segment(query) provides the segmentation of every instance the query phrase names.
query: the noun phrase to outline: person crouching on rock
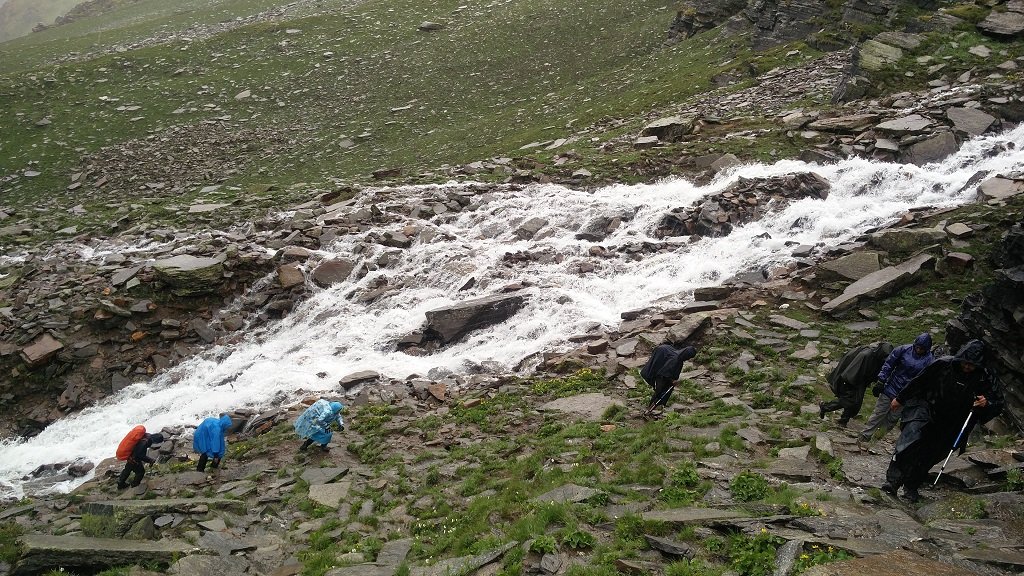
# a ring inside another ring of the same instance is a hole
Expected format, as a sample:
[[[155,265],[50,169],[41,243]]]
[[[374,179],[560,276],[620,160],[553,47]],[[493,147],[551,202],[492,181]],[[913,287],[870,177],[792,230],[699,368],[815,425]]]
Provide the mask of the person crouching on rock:
[[[932,467],[955,449],[964,450],[972,428],[978,424],[984,424],[998,415],[1003,407],[1003,397],[996,378],[984,368],[985,344],[978,340],[971,340],[954,356],[944,356],[935,360],[901,390],[891,402],[892,411],[902,410],[902,428],[881,489],[892,495],[903,485],[905,498],[914,503],[920,499],[918,490]]]
[[[209,460],[212,469],[217,469],[220,465],[222,459],[226,452],[227,444],[226,435],[232,424],[231,418],[226,414],[222,414],[218,417],[207,417],[195,430],[193,441],[193,448],[199,455],[197,471],[204,472]]]
[[[642,416],[648,417],[657,407],[666,405],[679,378],[684,362],[695,357],[697,350],[692,346],[679,348],[667,343],[658,346],[654,349],[650,358],[640,372],[641,377],[653,388],[652,396]]]
[[[135,477],[130,486],[135,487],[140,485],[145,475],[145,470],[144,463],[154,464],[156,460],[148,456],[148,450],[151,448],[157,448],[162,443],[164,439],[163,435],[159,433],[151,434],[146,433],[137,441],[126,461],[125,467],[119,476],[117,485],[119,489],[123,489],[129,486],[128,479],[133,472]]]
[[[314,442],[320,445],[323,450],[328,450],[328,445],[334,433],[330,429],[333,424],[337,424],[339,431],[344,431],[344,424],[340,413],[344,407],[341,402],[329,402],[324,399],[319,399],[308,408],[299,416],[294,425],[295,432],[305,439],[299,450],[304,451]]]

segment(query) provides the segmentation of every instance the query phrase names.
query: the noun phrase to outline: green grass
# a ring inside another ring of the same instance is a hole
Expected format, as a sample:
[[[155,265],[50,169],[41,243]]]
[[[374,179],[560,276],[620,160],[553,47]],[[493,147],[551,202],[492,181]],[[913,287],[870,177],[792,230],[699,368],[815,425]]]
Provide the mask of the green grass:
[[[407,178],[445,163],[455,164],[515,153],[523,144],[579,134],[586,137],[574,146],[586,163],[608,157],[596,151],[609,121],[637,116],[705,91],[713,75],[751,62],[766,69],[786,60],[784,47],[754,56],[742,40],[710,33],[666,49],[660,41],[672,13],[655,0],[556,2],[541,0],[474,6],[460,10],[455,0],[441,2],[368,0],[350,6],[338,1],[325,2],[323,15],[245,26],[187,44],[178,42],[60,64],[49,63],[60,54],[129,42],[158,31],[256,13],[276,3],[270,0],[187,0],[176,4],[145,0],[102,18],[85,20],[0,46],[0,173],[12,174],[30,167],[42,175],[4,187],[5,201],[22,208],[84,205],[85,217],[53,209],[39,225],[38,239],[74,223],[81,231],[103,227],[116,217],[183,223],[200,221],[227,222],[308,195],[312,184],[290,189],[293,183],[322,183],[331,178],[366,182],[377,168],[400,167]],[[66,191],[82,153],[96,153],[101,147],[166,134],[169,129],[186,130],[160,146],[173,155],[152,174],[136,163],[137,182],[127,181],[128,174],[102,170],[112,181],[97,192],[90,184],[102,175],[90,174],[80,190]],[[209,163],[210,179],[202,168],[175,173],[190,146],[200,149],[195,161],[218,156],[230,158],[234,174],[224,174]],[[168,211],[167,206],[185,207],[198,200],[239,203],[209,218]],[[750,157],[764,155],[779,143],[736,141],[734,151]],[[446,29],[427,34],[415,29],[424,18],[446,22]],[[223,177],[231,187],[199,197],[198,189]],[[183,189],[141,189],[146,182],[174,179]],[[132,203],[109,204],[109,197],[132,196]],[[248,88],[254,97],[237,101],[234,96]],[[631,171],[608,165],[609,176]],[[641,126],[634,122],[621,128],[631,134]],[[353,139],[353,147],[338,145],[346,137]],[[44,117],[52,123],[41,128],[35,124]]]
[[[18,539],[24,531],[20,525],[14,522],[4,522],[0,524],[0,560],[12,566],[20,555],[20,547]]]

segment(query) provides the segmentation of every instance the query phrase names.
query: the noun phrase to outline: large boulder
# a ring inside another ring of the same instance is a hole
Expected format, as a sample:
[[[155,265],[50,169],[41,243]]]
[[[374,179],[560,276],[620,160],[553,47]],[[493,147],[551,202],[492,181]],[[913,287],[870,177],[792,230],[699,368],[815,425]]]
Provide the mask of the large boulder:
[[[1021,37],[1024,33],[1024,3],[1020,0],[1011,0],[1006,6],[1006,11],[991,11],[987,17],[977,26],[983,33],[1003,39],[1009,39]]]
[[[889,252],[902,253],[906,254],[943,241],[947,238],[946,232],[942,230],[933,228],[918,229],[904,228],[895,228],[874,233],[869,236],[869,244],[879,249]]]
[[[853,307],[864,298],[875,298],[889,295],[900,288],[916,281],[924,268],[934,267],[935,257],[929,254],[921,254],[898,265],[888,267],[866,276],[848,286],[841,295],[823,305],[822,310],[829,313],[836,313]]]
[[[158,260],[152,265],[157,278],[171,287],[174,294],[180,296],[187,296],[215,292],[220,284],[223,272],[224,257],[207,257],[187,255],[177,255],[169,258]]]
[[[1024,179],[1012,179],[1004,177],[994,177],[985,181],[979,186],[978,193],[981,200],[986,201],[991,200],[1002,201],[1019,194],[1024,193]]]
[[[354,268],[355,264],[348,260],[339,258],[326,261],[322,263],[313,271],[312,276],[315,283],[322,287],[328,287],[345,281],[349,276]]]
[[[423,330],[424,338],[429,341],[435,341],[442,345],[455,342],[470,332],[502,322],[514,315],[526,303],[526,295],[518,293],[495,295],[462,302],[427,312],[425,326]]]
[[[687,117],[673,116],[656,120],[643,128],[641,136],[657,136],[661,142],[672,142],[681,140],[683,136],[690,134],[693,130],[695,119]]]
[[[922,166],[926,164],[941,161],[959,150],[959,144],[953,133],[949,131],[941,131],[901,150],[901,162]]]
[[[857,252],[820,264],[818,268],[818,277],[825,281],[831,281],[840,279],[849,280],[858,280],[881,269],[879,253],[870,251]]]
[[[868,40],[863,43],[860,48],[860,65],[863,69],[871,71],[877,71],[889,66],[903,58],[903,50],[897,47],[874,40]]]
[[[995,117],[983,111],[973,108],[953,107],[946,110],[947,117],[953,124],[954,131],[970,137],[978,136],[983,134],[989,130],[997,121]]]
[[[35,367],[44,364],[58,352],[63,349],[63,344],[54,338],[49,333],[45,333],[30,345],[22,349],[20,354],[23,360],[31,367]]]

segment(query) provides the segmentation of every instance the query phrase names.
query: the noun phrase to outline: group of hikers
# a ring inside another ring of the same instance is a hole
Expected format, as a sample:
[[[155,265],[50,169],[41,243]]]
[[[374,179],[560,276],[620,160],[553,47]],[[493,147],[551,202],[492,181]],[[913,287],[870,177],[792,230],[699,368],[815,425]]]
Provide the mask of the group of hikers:
[[[911,343],[896,347],[884,342],[858,347],[843,356],[829,375],[828,382],[837,399],[820,405],[819,417],[824,418],[828,412],[842,410],[838,424],[843,427],[859,412],[868,386],[877,400],[864,429],[859,432],[859,442],[869,442],[879,430],[883,435],[899,421],[901,428],[881,489],[894,496],[902,486],[904,498],[914,503],[920,499],[919,490],[932,467],[957,450],[963,453],[972,429],[997,417],[1003,409],[1003,397],[997,380],[985,364],[986,345],[980,340],[970,340],[954,355],[934,355],[931,334],[923,333]]]
[[[996,417],[1002,411],[1003,399],[997,380],[984,365],[985,344],[978,340],[970,340],[954,355],[934,355],[931,334],[923,333],[911,343],[896,347],[886,342],[873,343],[855,348],[844,355],[826,378],[837,399],[819,404],[819,415],[823,420],[829,412],[842,410],[838,424],[843,427],[860,412],[868,385],[877,400],[864,428],[859,433],[859,441],[868,442],[879,432],[884,434],[901,421],[901,429],[881,489],[894,496],[902,486],[904,498],[914,503],[920,499],[918,490],[932,467],[949,451],[946,460],[958,449],[963,452],[972,428]],[[646,419],[656,417],[656,411],[666,406],[681,375],[683,363],[697,356],[696,347],[665,343],[656,347],[639,374],[652,389],[651,398],[641,416]],[[339,402],[320,399],[310,405],[295,421],[294,430],[304,440],[299,449],[303,452],[315,443],[325,452],[333,434],[332,427],[345,430],[341,414],[344,406]],[[155,463],[147,451],[163,442],[162,434],[147,434],[142,426],[136,426],[120,444],[117,457],[127,462],[118,479],[118,487],[139,486],[145,474],[144,463]],[[204,419],[194,432],[193,449],[198,455],[197,472],[218,468],[227,450],[226,437],[233,424],[229,415]]]
[[[341,414],[344,406],[341,402],[319,399],[310,405],[295,421],[294,429],[304,441],[298,449],[304,451],[316,442],[323,451],[328,451],[333,434],[332,427],[344,431],[344,423]],[[144,463],[154,464],[155,460],[147,454],[150,449],[159,447],[165,438],[160,433],[148,434],[143,426],[135,426],[118,446],[117,459],[125,461],[125,466],[118,478],[118,489],[140,486],[145,474]],[[234,424],[228,413],[215,417],[206,418],[196,428],[193,435],[193,450],[198,456],[196,471],[205,472],[208,463],[213,470],[218,469],[227,451],[227,434]],[[129,479],[134,473],[134,477],[129,484]]]
[[[902,486],[904,498],[912,502],[920,500],[919,490],[931,468],[958,448],[962,454],[973,428],[998,416],[1003,407],[1003,398],[997,380],[984,364],[986,345],[979,340],[970,340],[954,355],[934,355],[931,334],[922,333],[912,343],[895,347],[886,341],[857,347],[844,355],[829,373],[828,382],[837,399],[819,404],[819,414],[822,419],[831,411],[842,410],[838,424],[843,427],[860,412],[868,385],[877,400],[864,428],[858,434],[859,442],[870,442],[877,433],[885,434],[899,422],[902,428],[880,489],[894,496]],[[666,406],[681,373],[683,363],[696,355],[695,347],[663,344],[655,348],[640,374],[653,391],[642,418],[653,417],[657,409]]]

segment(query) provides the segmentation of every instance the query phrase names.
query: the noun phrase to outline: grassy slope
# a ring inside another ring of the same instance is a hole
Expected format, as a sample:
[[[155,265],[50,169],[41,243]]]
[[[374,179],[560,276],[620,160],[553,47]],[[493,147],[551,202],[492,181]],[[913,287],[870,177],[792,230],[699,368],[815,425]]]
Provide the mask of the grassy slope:
[[[712,34],[666,50],[660,45],[670,13],[654,0],[633,0],[621,3],[528,1],[463,5],[454,1],[427,4],[417,0],[398,2],[372,0],[319,17],[248,26],[187,45],[180,42],[51,67],[39,63],[66,50],[84,50],[99,40],[98,28],[123,27],[102,34],[104,45],[148,35],[163,23],[172,28],[186,21],[209,21],[256,12],[273,3],[266,0],[227,0],[194,12],[147,0],[115,13],[118,22],[86,20],[0,47],[6,52],[0,60],[0,173],[17,173],[36,160],[42,176],[15,186],[8,202],[29,202],[62,194],[81,152],[158,133],[173,125],[187,125],[230,115],[231,123],[275,129],[298,141],[288,151],[259,163],[265,174],[239,174],[235,182],[272,179],[284,184],[335,177],[358,180],[377,168],[397,166],[419,169],[506,154],[531,141],[557,138],[598,120],[638,115],[705,90],[713,73],[738,64],[723,40]],[[415,30],[422,20],[442,21],[448,28],[431,34]],[[349,150],[336,145],[339,140],[368,132],[372,135]],[[233,96],[248,88],[255,97],[237,102]],[[44,117],[53,122],[44,128],[34,124]],[[199,111],[172,115],[181,106]],[[117,106],[136,106],[138,111],[116,111]],[[81,199],[69,194],[65,201],[69,206]],[[746,51],[739,45],[731,47],[733,55]],[[302,30],[300,34],[286,34],[288,27]]]

